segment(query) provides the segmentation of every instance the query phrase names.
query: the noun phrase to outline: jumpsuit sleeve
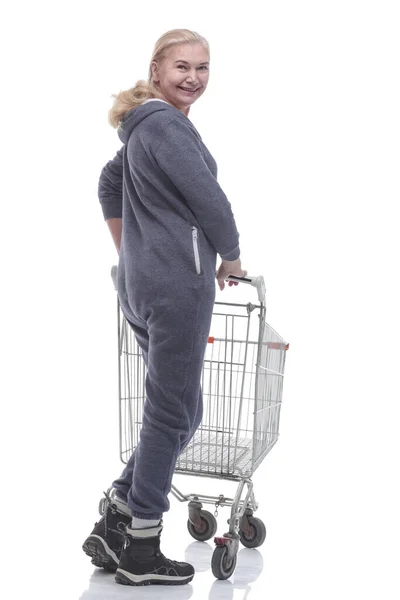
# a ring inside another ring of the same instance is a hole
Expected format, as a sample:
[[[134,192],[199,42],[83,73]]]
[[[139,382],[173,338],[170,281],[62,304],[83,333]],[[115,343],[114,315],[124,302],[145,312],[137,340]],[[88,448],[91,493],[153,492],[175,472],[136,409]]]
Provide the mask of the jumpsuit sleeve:
[[[205,234],[217,252],[223,260],[233,261],[240,257],[239,237],[230,203],[204,159],[199,138],[191,128],[189,124],[179,119],[174,119],[166,128],[160,144],[155,153],[157,163],[184,197],[187,203]]]
[[[122,218],[122,201],[123,179],[123,158],[124,146],[122,146],[113,159],[108,162],[104,167],[101,172],[98,185],[98,195],[105,221],[111,218]]]

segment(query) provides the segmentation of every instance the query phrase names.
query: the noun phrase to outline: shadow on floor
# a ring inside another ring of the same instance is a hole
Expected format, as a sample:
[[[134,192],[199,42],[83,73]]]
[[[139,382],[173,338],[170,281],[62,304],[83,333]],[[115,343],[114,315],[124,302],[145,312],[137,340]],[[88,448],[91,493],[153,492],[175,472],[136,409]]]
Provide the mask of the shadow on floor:
[[[208,600],[233,600],[234,589],[240,589],[245,591],[244,599],[246,600],[251,597],[251,583],[257,579],[263,570],[263,557],[257,549],[241,549],[238,554],[235,572],[229,580],[224,581],[216,580],[211,571],[211,560],[214,549],[209,543],[199,542],[193,542],[185,549],[185,560],[193,565],[198,575],[209,571],[210,581]],[[95,569],[89,580],[89,587],[80,595],[80,600],[106,600],[128,598],[132,598],[133,590],[131,586],[124,586],[115,583],[113,574],[108,573],[100,569]],[[193,590],[200,579],[195,577],[190,584],[179,586],[161,586],[153,585],[134,588],[134,599],[159,600],[188,600],[193,594]],[[204,579],[200,584],[204,586]]]

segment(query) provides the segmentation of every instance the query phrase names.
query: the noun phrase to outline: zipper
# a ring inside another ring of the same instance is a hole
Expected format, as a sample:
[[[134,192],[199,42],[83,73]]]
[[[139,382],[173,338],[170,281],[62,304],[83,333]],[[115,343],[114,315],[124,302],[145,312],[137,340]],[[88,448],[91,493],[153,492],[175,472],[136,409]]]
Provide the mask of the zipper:
[[[197,275],[201,275],[201,268],[199,251],[198,244],[198,231],[196,227],[192,227],[192,231],[193,245],[195,261]]]

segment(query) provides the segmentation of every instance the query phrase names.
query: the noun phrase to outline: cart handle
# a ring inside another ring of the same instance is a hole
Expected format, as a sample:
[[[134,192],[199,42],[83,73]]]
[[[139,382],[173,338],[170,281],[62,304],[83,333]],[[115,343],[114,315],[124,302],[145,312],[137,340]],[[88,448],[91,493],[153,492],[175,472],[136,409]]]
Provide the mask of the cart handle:
[[[257,288],[258,297],[259,301],[265,304],[265,299],[266,291],[264,279],[262,276],[257,276],[253,277],[249,276],[246,276],[242,278],[234,276],[230,276],[226,279],[229,281],[238,282],[248,284],[252,286]],[[117,289],[117,267],[115,264],[111,269],[111,276],[115,291]]]
[[[246,275],[245,277],[237,277],[232,275],[227,278],[227,281],[231,281],[236,282],[245,283],[257,288],[258,300],[265,305],[265,301],[266,291],[265,282],[263,276],[250,276]]]

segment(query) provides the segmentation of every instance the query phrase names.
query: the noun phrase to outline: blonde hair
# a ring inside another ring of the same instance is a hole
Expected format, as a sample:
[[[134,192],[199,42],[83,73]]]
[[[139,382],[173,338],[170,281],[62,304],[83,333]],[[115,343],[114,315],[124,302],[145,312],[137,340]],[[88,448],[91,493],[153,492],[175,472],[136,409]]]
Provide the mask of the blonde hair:
[[[155,45],[149,68],[148,80],[139,80],[134,87],[128,90],[122,91],[117,95],[112,95],[115,99],[113,105],[108,114],[108,121],[112,127],[117,128],[126,113],[142,104],[146,100],[152,98],[161,98],[161,94],[152,80],[152,73],[151,66],[153,61],[161,63],[166,59],[168,50],[174,46],[187,43],[202,43],[209,53],[209,45],[206,39],[196,32],[186,29],[175,29],[169,31],[160,37]]]

